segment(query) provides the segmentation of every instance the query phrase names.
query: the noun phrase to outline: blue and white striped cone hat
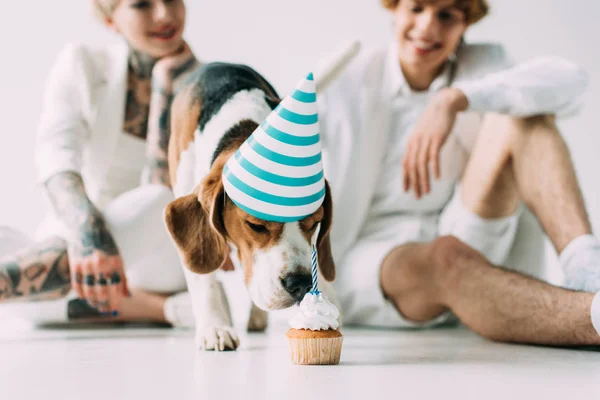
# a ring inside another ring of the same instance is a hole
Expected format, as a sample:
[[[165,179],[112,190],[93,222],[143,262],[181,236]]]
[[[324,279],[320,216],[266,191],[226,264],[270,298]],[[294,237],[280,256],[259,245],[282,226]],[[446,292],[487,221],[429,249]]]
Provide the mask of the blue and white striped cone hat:
[[[314,213],[323,204],[326,189],[322,162],[316,94],[316,87],[312,72],[300,82],[293,93],[286,97],[228,161],[223,171],[223,182],[225,191],[235,204],[250,215],[266,221],[283,223],[298,221]]]

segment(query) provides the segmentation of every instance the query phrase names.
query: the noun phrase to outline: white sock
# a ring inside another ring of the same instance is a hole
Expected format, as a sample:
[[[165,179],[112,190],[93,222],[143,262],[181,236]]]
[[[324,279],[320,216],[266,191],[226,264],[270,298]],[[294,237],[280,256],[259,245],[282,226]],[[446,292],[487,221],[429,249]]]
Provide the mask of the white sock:
[[[562,265],[565,277],[565,286],[570,289],[595,293],[600,291],[600,241],[593,235],[582,235],[568,244],[559,257],[560,264]]]
[[[600,335],[600,292],[598,292],[595,296],[592,303],[591,310],[591,314],[592,324],[596,331],[597,331],[598,335]]]
[[[163,312],[165,316],[165,319],[175,327],[180,328],[195,328],[195,319],[193,313],[190,295],[188,291],[179,293],[178,293],[167,298],[164,305]]]

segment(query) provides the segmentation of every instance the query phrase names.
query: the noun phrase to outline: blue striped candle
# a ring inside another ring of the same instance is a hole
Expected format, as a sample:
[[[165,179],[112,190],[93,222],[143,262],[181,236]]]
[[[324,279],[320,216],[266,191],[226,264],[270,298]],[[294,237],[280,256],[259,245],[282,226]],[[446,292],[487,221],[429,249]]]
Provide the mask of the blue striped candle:
[[[317,253],[316,248],[313,244],[312,249],[312,282],[313,284],[311,293],[314,294],[318,294],[320,293],[318,289],[318,268]]]

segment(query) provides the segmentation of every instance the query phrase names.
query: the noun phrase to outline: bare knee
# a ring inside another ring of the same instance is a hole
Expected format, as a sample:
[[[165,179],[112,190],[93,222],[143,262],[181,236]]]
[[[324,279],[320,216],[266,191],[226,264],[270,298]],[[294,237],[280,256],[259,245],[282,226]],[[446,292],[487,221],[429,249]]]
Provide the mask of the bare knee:
[[[501,122],[503,125],[503,133],[509,147],[513,154],[519,150],[523,146],[529,143],[532,138],[546,137],[549,138],[560,138],[560,134],[556,125],[554,116],[548,115],[536,115],[538,116],[524,117],[498,116],[496,123]]]
[[[442,236],[435,240],[432,245],[433,265],[435,273],[435,278],[440,286],[446,286],[457,279],[460,279],[459,275],[464,269],[467,263],[471,263],[475,261],[481,261],[485,263],[485,258],[478,252],[469,246],[453,236]]]
[[[428,321],[438,316],[448,309],[440,302],[432,274],[432,244],[407,244],[393,250],[384,261],[381,266],[380,277],[381,288],[386,298],[394,305],[401,316],[409,321],[418,322]]]
[[[487,135],[493,140],[500,140],[506,149],[511,152],[523,144],[523,140],[531,137],[532,133],[550,135],[554,135],[559,134],[555,121],[555,117],[551,115],[539,115],[527,117],[520,117],[491,113],[485,115],[482,128],[482,134]]]

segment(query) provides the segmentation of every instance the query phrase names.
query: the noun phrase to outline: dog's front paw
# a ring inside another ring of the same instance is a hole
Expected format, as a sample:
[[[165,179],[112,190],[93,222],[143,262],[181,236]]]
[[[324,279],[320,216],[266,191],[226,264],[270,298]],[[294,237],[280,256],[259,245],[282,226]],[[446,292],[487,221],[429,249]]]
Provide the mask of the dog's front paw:
[[[196,343],[198,349],[205,350],[211,350],[220,351],[235,350],[239,345],[240,341],[233,327],[223,325],[221,326],[214,326],[198,327],[196,333]]]

